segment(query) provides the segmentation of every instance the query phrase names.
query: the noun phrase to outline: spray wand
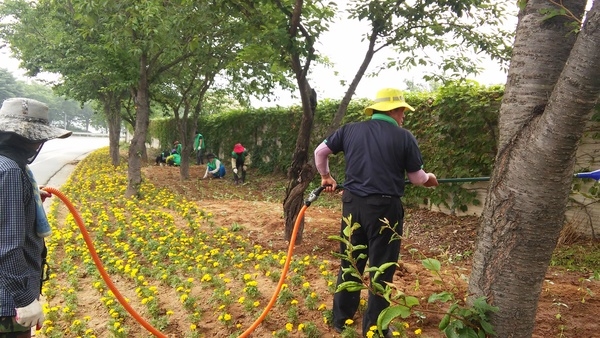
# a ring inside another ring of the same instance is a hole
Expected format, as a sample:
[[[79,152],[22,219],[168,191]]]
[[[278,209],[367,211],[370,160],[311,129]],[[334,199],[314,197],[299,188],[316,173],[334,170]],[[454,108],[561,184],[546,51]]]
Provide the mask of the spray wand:
[[[489,181],[490,177],[470,177],[465,178],[450,178],[436,179],[440,183],[466,183],[470,182]],[[575,173],[574,176],[576,178],[590,178],[596,180],[597,182],[600,181],[600,169],[594,171],[588,172]],[[411,184],[410,180],[406,180],[404,184]]]

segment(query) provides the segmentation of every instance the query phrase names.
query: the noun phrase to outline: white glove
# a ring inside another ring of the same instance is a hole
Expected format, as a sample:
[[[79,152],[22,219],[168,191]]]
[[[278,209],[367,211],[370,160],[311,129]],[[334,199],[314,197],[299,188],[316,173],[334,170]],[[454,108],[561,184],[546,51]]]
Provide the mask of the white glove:
[[[233,168],[234,175],[235,174],[239,173],[238,172],[238,169],[237,168]]]
[[[41,327],[45,319],[43,311],[40,302],[36,299],[30,304],[24,307],[20,308],[15,308],[17,313],[15,318],[17,323],[25,327],[32,327],[37,326]]]

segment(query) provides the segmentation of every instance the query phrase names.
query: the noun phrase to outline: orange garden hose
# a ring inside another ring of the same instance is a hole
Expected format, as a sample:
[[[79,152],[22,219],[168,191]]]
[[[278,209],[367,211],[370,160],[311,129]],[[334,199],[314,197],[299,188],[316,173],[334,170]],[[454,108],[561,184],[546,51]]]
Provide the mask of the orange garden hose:
[[[95,249],[91,238],[80,215],[68,198],[61,192],[57,189],[52,187],[44,187],[43,190],[57,196],[67,207],[73,216],[82,234],[94,262],[104,281],[122,306],[128,311],[130,315],[146,329],[157,337],[166,338],[168,337],[159,331],[141,317],[129,304],[116,287],[105,270],[99,257]],[[286,259],[281,276],[272,297],[266,307],[261,314],[249,328],[239,336],[240,338],[247,337],[261,324],[275,303],[284,283],[290,265],[296,239],[300,224],[305,212],[311,201],[307,201],[300,211],[296,219],[289,245]],[[313,200],[319,195],[313,193]]]
[[[286,275],[289,269],[290,264],[294,249],[294,246],[300,224],[308,205],[304,205],[301,209],[296,219],[291,237],[287,255],[286,259],[281,276],[271,299],[261,314],[257,319],[246,331],[242,333],[239,337],[240,338],[248,337],[260,324],[266,317],[268,313],[275,303],[277,299],[279,293],[284,283]]]
[[[45,187],[42,189],[56,196],[64,202],[73,216],[82,234],[94,262],[104,281],[120,303],[134,318],[137,321],[146,329],[157,337],[166,338],[168,337],[163,334],[146,321],[132,308],[124,297],[123,297],[114,284],[107,273],[102,264],[93,245],[92,240],[88,232],[80,215],[73,205],[63,193],[56,189],[51,187]]]

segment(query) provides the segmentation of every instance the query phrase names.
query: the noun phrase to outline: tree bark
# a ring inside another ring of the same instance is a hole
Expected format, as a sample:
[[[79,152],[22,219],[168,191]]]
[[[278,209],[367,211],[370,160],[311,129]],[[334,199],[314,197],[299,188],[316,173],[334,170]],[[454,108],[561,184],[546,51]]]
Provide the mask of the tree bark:
[[[113,166],[118,166],[120,163],[120,147],[121,121],[121,116],[120,111],[121,107],[120,102],[115,94],[109,94],[104,103],[104,107],[105,115],[107,118],[109,137],[109,150],[111,161]]]
[[[577,36],[563,24],[574,18],[558,17],[543,21],[540,9],[553,5],[545,0],[529,1],[520,17],[507,85],[500,112],[500,146],[492,176],[479,230],[469,287],[470,300],[484,295],[491,304],[499,307],[500,311],[490,316],[497,337],[531,337],[534,328],[537,305],[548,266],[564,222],[564,214],[573,177],[575,153],[586,122],[590,119],[592,109],[600,93],[600,35],[598,9],[596,3],[587,15],[587,21]],[[569,0],[561,3],[577,18],[583,17],[585,0]]]
[[[128,157],[128,183],[125,195],[127,197],[139,197],[139,190],[141,186],[142,180],[141,172],[142,160],[145,154],[145,143],[149,122],[149,93],[147,69],[147,56],[143,53],[140,59],[140,76],[135,100],[136,108],[136,121],[134,133],[129,150]]]
[[[309,163],[309,155],[310,135],[312,130],[317,102],[316,97],[316,93],[310,87],[305,78],[300,86],[301,96],[303,107],[303,114],[292,162],[287,174],[289,180],[286,190],[286,196],[283,202],[283,208],[285,216],[285,239],[290,242],[297,216],[304,203],[303,195],[306,189],[315,175],[316,171],[313,165]],[[300,222],[295,244],[302,244],[303,234],[304,222],[303,218]]]

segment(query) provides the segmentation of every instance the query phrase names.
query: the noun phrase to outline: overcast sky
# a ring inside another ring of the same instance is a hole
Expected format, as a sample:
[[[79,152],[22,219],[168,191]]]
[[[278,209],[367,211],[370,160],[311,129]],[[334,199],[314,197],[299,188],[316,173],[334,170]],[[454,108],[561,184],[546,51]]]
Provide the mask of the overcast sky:
[[[346,91],[347,85],[355,75],[358,68],[363,59],[368,45],[366,41],[361,41],[363,34],[368,31],[368,27],[358,22],[342,18],[330,26],[330,30],[323,35],[316,47],[319,53],[328,56],[333,65],[330,69],[316,64],[311,67],[310,82],[317,92],[319,98],[341,99]],[[423,69],[413,69],[407,72],[401,72],[394,70],[386,70],[381,72],[377,78],[363,77],[356,91],[355,98],[373,98],[379,89],[389,87],[405,89],[405,81],[412,81],[416,83],[422,83]],[[504,84],[506,80],[506,73],[502,71],[497,63],[488,61],[481,65],[485,70],[481,75],[470,77],[483,85]],[[0,67],[5,68],[12,72],[17,79],[25,80],[24,71],[18,68],[18,61],[10,57],[10,53],[6,47],[0,51]],[[291,93],[278,92],[271,102],[253,100],[253,106],[272,106],[276,105],[287,106],[300,103],[299,99],[293,98]],[[377,53],[368,68],[367,73],[374,71],[380,65],[391,55],[392,51],[388,48]],[[516,25],[516,17],[507,24],[508,29],[514,29]],[[340,85],[340,80],[344,80],[348,83],[344,86]],[[41,78],[56,78],[47,75]],[[342,0],[338,4],[345,3]]]

